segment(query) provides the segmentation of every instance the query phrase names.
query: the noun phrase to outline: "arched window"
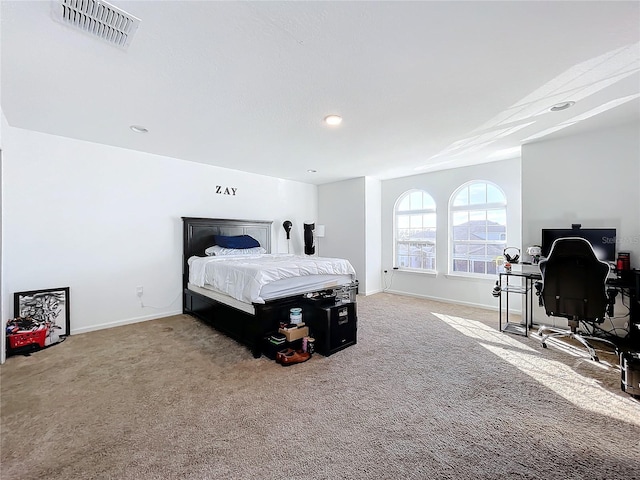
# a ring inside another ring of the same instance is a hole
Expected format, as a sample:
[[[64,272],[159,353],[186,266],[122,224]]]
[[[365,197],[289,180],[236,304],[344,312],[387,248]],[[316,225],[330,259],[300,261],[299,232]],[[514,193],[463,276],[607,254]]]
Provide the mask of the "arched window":
[[[496,257],[502,255],[507,242],[506,197],[503,191],[495,184],[485,181],[473,181],[463,185],[452,195],[450,203],[450,272],[486,275],[496,275]]]
[[[434,200],[427,192],[420,190],[410,190],[399,197],[394,208],[395,213],[394,218],[394,262],[396,267],[405,269],[436,270],[436,205]]]

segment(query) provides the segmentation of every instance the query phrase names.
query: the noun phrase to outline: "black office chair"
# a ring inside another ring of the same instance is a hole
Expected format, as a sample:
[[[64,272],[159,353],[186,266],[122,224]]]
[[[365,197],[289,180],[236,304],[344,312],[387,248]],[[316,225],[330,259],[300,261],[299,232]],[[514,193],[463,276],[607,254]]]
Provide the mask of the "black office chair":
[[[547,326],[541,326],[537,333],[542,337],[542,346],[546,348],[546,342],[549,338],[562,337],[573,338],[585,346],[594,361],[599,361],[596,351],[589,341],[602,343],[611,346],[617,354],[617,346],[612,342],[602,338],[579,333],[578,328],[582,322],[584,331],[594,333],[596,324],[602,323],[608,310],[614,300],[607,290],[606,282],[610,266],[597,258],[590,243],[582,238],[560,238],[553,243],[549,256],[539,264],[542,275],[541,300],[548,316],[563,317],[568,319],[569,329],[563,329]]]

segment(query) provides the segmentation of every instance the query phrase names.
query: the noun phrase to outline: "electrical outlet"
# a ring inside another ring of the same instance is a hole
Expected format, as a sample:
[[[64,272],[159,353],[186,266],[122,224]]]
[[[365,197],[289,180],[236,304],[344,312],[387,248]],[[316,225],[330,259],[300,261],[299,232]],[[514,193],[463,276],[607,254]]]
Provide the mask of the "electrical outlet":
[[[136,293],[138,297],[142,297],[143,295],[143,288],[142,286],[138,286],[137,288],[136,286]]]

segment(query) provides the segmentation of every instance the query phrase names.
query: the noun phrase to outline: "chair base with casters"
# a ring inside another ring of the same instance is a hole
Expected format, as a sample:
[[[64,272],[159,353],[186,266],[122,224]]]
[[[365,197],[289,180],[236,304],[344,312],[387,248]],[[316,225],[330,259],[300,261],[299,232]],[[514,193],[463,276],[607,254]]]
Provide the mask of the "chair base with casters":
[[[598,337],[586,335],[577,332],[577,328],[579,325],[579,319],[569,319],[569,329],[563,329],[547,326],[541,326],[538,331],[538,335],[542,337],[541,341],[542,347],[547,348],[547,344],[546,343],[549,338],[556,338],[565,337],[573,339],[582,344],[587,350],[590,356],[593,361],[599,362],[599,358],[594,347],[589,342],[589,340],[605,344],[612,347],[616,355],[619,355],[618,348],[616,344],[608,340]]]

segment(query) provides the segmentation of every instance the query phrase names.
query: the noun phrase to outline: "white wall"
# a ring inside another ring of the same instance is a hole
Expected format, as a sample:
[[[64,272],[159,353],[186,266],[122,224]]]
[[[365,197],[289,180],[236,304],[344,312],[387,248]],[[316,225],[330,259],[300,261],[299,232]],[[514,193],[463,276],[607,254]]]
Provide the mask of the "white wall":
[[[640,124],[636,123],[615,128],[566,137],[555,140],[524,145],[522,149],[522,185],[523,239],[525,244],[540,244],[541,228],[571,228],[571,223],[580,223],[584,228],[597,227],[613,227],[617,229],[617,251],[631,251],[631,267],[640,268],[640,136]]]
[[[360,291],[364,294],[366,287],[366,270],[365,221],[366,217],[364,200],[366,186],[364,177],[322,185],[318,186],[318,223],[326,225],[326,237],[319,239],[320,256],[346,258],[355,268],[360,285]]]
[[[389,271],[384,276],[384,285],[387,291],[445,301],[493,308],[497,308],[498,302],[491,294],[492,287],[497,278],[483,279],[448,275],[448,205],[451,196],[458,187],[471,180],[485,180],[495,183],[504,190],[507,200],[507,237],[509,246],[521,247],[521,234],[520,159],[515,159],[474,166],[453,169],[382,181],[382,269]],[[393,272],[393,215],[395,203],[399,196],[411,189],[421,189],[426,191],[435,199],[437,211],[437,234],[436,259],[438,275],[398,270]],[[517,295],[510,303],[510,308],[519,309],[520,299]]]
[[[522,189],[523,243],[528,245],[541,243],[541,228],[570,228],[572,223],[580,223],[584,228],[613,227],[617,229],[616,251],[631,251],[631,268],[640,269],[640,123],[633,123],[614,128],[525,145],[522,149]],[[533,317],[543,323],[566,325],[566,321],[546,317],[543,309],[537,307]],[[619,317],[611,326],[608,321],[603,324],[604,328],[622,327],[628,319]],[[617,301],[615,316],[624,316],[628,310]]]
[[[319,223],[326,224],[326,237],[322,238],[322,255],[346,258],[350,261],[356,270],[359,283],[359,293],[367,295],[381,292],[381,229],[380,218],[381,196],[381,181],[370,177],[360,177],[354,179],[322,185],[318,187]]]
[[[181,313],[182,216],[273,220],[272,251],[287,252],[287,247],[282,222],[287,219],[293,222],[291,253],[303,253],[303,219],[317,218],[317,186],[220,168],[8,127],[5,122],[3,136],[3,271],[2,295],[4,300],[3,319],[12,318],[12,294],[17,291],[69,286],[71,333],[77,333]],[[215,194],[215,185],[238,188],[236,196]],[[150,307],[142,309],[135,292],[136,286],[144,286],[144,303]]]
[[[2,326],[2,330],[4,333],[7,316],[4,315],[5,310],[5,306],[8,302],[6,296],[3,292],[4,280],[3,244],[3,224],[2,217],[0,214],[0,311],[3,316],[3,320],[0,321],[0,326]],[[2,186],[3,182],[3,170],[4,164],[2,160],[2,153],[3,145],[2,141],[3,137],[3,132],[7,123],[1,107],[0,110],[0,212],[2,212],[3,204],[3,190]],[[6,355],[6,343],[3,336],[3,338],[0,342],[0,364],[4,363]]]
[[[381,181],[370,177],[365,177],[365,239],[366,261],[366,285],[365,294],[373,294],[382,291],[382,225],[381,221],[382,199],[382,186]]]

